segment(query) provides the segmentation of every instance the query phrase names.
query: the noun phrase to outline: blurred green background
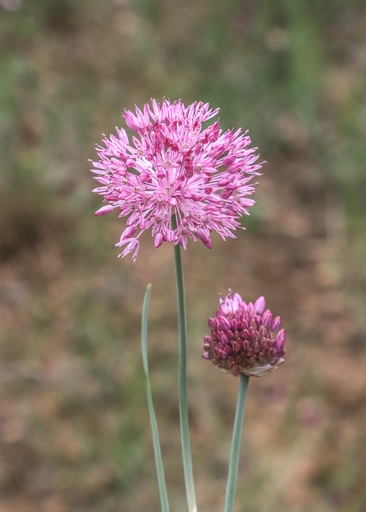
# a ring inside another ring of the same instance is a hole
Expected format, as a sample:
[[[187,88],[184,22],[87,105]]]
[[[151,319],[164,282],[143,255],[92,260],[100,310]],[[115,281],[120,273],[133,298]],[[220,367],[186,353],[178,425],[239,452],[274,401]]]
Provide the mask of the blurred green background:
[[[146,283],[153,282],[150,316],[150,365],[172,511],[186,510],[179,444],[176,379],[177,347],[173,254],[170,244],[154,250],[150,235],[144,236],[138,261],[118,260],[115,245],[125,223],[112,216],[94,217],[102,201],[89,192],[94,186],[87,160],[95,158],[94,144],[123,124],[120,113],[153,97],[209,102],[213,108],[220,107],[221,127],[250,129],[251,138],[266,161],[251,216],[245,219],[246,231],[225,243],[215,236],[213,250],[192,242],[184,255],[189,327],[188,375],[193,454],[200,511],[218,512],[223,509],[227,464],[238,382],[201,359],[202,339],[207,330],[207,318],[217,310],[217,295],[231,287],[249,301],[265,294],[268,307],[281,316],[289,334],[286,365],[267,378],[250,381],[237,495],[237,512],[299,512],[366,512],[366,317],[366,171],[366,3],[360,0],[277,0],[187,0],[102,0],[0,0],[0,321],[0,512],[146,512],[160,510],[140,357],[140,312]]]

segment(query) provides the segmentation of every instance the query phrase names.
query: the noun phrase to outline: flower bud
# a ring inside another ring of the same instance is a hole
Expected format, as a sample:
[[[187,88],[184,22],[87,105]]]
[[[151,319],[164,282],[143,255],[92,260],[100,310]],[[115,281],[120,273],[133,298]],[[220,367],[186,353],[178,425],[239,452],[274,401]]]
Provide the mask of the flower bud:
[[[215,366],[235,376],[242,374],[259,377],[270,372],[284,362],[286,333],[282,328],[274,339],[273,331],[279,328],[281,324],[280,316],[273,319],[270,309],[265,310],[265,297],[260,297],[253,303],[245,303],[239,294],[233,294],[230,289],[226,298],[220,298],[220,307],[215,318],[210,318],[208,323],[211,330],[211,336],[205,336],[203,358],[210,359]]]

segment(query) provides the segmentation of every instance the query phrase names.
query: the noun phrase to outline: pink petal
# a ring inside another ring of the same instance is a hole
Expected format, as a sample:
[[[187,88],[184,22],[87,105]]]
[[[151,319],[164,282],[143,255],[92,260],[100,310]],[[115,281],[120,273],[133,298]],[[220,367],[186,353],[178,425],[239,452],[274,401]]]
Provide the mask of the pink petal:
[[[111,205],[107,205],[100,208],[100,209],[95,212],[96,217],[97,216],[100,216],[105,215],[112,212],[114,209],[115,208]]]

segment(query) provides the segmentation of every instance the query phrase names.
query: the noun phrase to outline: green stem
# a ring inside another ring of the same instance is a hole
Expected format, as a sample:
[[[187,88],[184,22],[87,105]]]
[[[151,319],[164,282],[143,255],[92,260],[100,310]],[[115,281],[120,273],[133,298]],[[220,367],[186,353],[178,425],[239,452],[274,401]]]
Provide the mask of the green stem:
[[[240,448],[244,416],[246,397],[249,380],[248,376],[241,374],[240,379],[240,384],[237,402],[233,431],[229,468],[226,492],[225,505],[224,512],[232,512],[233,510],[236,488],[238,468],[240,452]]]
[[[142,343],[142,352],[143,368],[144,372],[148,406],[152,431],[153,444],[155,457],[161,506],[162,512],[169,512],[169,505],[164,473],[157,423],[156,417],[153,404],[151,388],[149,375],[148,360],[147,338],[148,324],[148,312],[151,289],[151,284],[149,284],[146,291],[144,299],[142,315],[142,333],[141,337]]]
[[[178,316],[179,344],[179,361],[178,376],[179,398],[180,424],[183,461],[183,465],[187,499],[189,512],[197,512],[191,453],[189,431],[186,380],[186,360],[187,330],[185,300],[183,270],[180,244],[174,246],[176,276]],[[172,220],[173,225],[173,229],[176,229],[176,221],[174,216]]]

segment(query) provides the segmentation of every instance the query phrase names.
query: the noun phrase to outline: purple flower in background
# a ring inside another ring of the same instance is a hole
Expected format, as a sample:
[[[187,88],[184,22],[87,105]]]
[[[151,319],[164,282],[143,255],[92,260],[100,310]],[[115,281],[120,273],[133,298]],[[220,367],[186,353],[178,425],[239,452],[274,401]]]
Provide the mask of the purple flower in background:
[[[210,318],[208,324],[211,329],[211,335],[204,338],[204,349],[203,358],[210,360],[220,368],[231,373],[236,376],[243,373],[249,376],[262,376],[276,368],[284,362],[286,333],[283,329],[279,330],[281,323],[280,317],[273,318],[271,311],[265,309],[265,297],[258,298],[254,304],[244,302],[239,294],[233,294],[230,289],[227,295],[223,300],[220,296],[220,306],[215,318]]]
[[[208,104],[196,102],[186,107],[180,100],[172,103],[165,98],[161,104],[152,99],[150,105],[146,103],[142,112],[136,106],[135,113],[125,110],[124,117],[129,128],[137,132],[130,141],[124,128],[116,128],[117,134],[103,140],[104,146],[97,146],[98,161],[92,162],[95,179],[101,184],[92,191],[102,195],[107,204],[97,211],[96,215],[103,215],[117,209],[120,217],[127,217],[126,226],[116,246],[123,247],[121,258],[132,252],[135,261],[139,251],[139,237],[143,231],[150,229],[157,248],[165,241],[181,244],[185,250],[189,238],[195,241],[199,238],[208,248],[212,247],[211,232],[215,231],[224,239],[228,237],[236,238],[232,232],[241,227],[239,220],[256,201],[248,197],[254,193],[256,183],[251,183],[253,177],[258,176],[262,164],[257,162],[256,148],[249,148],[251,138],[239,129],[234,132],[230,130],[222,132],[217,121],[204,127],[204,123],[217,115],[219,109],[212,110]],[[175,214],[177,228],[173,229],[172,218]]]

